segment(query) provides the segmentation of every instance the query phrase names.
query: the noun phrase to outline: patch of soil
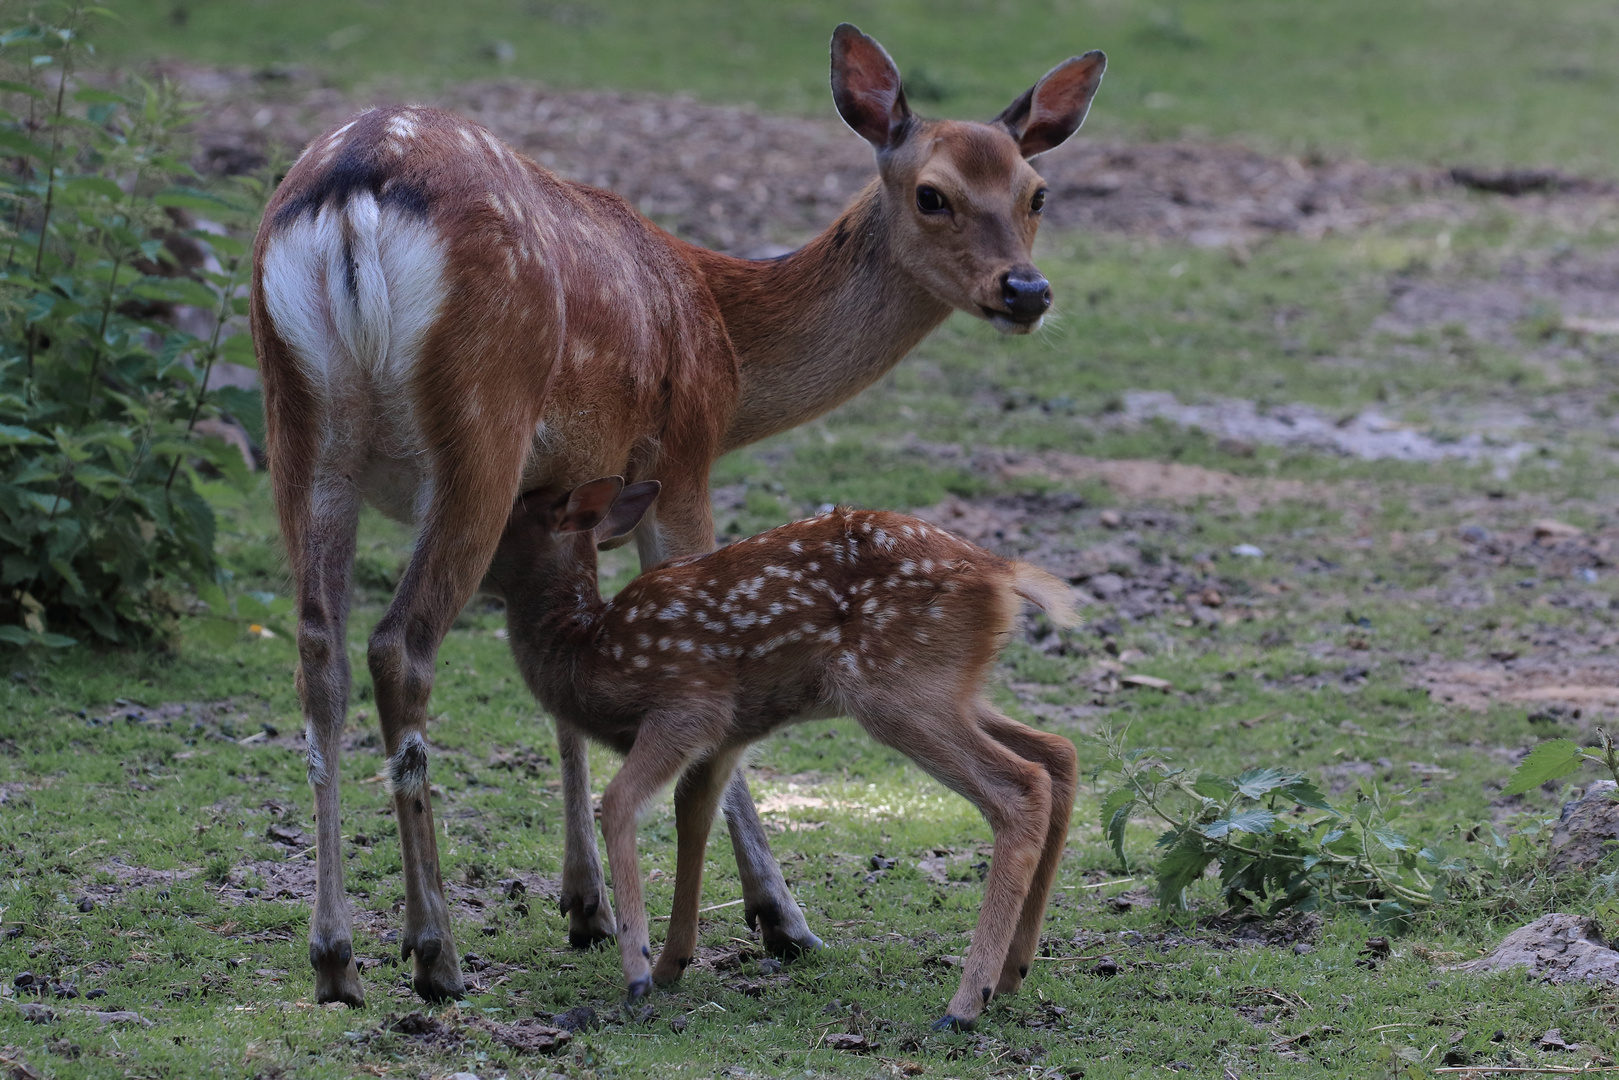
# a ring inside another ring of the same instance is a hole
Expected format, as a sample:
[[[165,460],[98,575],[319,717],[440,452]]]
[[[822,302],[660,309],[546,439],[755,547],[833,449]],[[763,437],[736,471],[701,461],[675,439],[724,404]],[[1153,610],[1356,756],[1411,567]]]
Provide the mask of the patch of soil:
[[[870,148],[835,120],[828,100],[822,119],[771,116],[752,109],[641,95],[552,91],[508,79],[448,87],[430,101],[477,119],[526,154],[566,177],[617,190],[651,217],[688,239],[727,250],[768,256],[828,225],[875,171]],[[1045,214],[1051,226],[1154,235],[1211,247],[1240,246],[1252,237],[1280,231],[1314,236],[1355,228],[1395,214],[1431,216],[1469,212],[1447,170],[1369,165],[1361,162],[1271,157],[1237,145],[1188,142],[1125,144],[1079,137],[1038,162],[1053,194]],[[160,69],[206,105],[195,124],[199,169],[227,173],[257,169],[277,144],[294,151],[363,105],[397,103],[401,97],[381,88],[351,97],[297,72],[209,68],[170,62]],[[1601,185],[1562,185],[1513,202],[1606,198]]]
[[[117,879],[112,883],[83,882],[77,890],[77,896],[87,897],[99,904],[120,900],[127,891],[146,888],[164,889],[197,876],[202,872],[197,868],[182,868],[159,870],[132,864],[121,858],[115,858],[94,867],[94,872],[108,874]]]
[[[1001,555],[1027,560],[1081,587],[1077,599],[1085,606],[1108,608],[1121,619],[1137,620],[1162,615],[1179,616],[1189,625],[1221,626],[1228,621],[1255,617],[1262,602],[1245,594],[1248,585],[1216,575],[1213,551],[1187,563],[1168,552],[1161,540],[1184,529],[1178,516],[1161,510],[1110,512],[1117,520],[1116,538],[1099,544],[1081,545],[1076,534],[1080,524],[1094,526],[1100,518],[1071,496],[1002,496],[965,500],[953,496],[934,506],[913,512]],[[1038,620],[1028,623],[1029,641],[1046,652],[1070,652],[1070,639]],[[1097,633],[1108,634],[1108,620],[1091,611],[1088,620]],[[1116,668],[1098,676],[1108,678],[1121,672]],[[1118,690],[1117,679],[1108,689]]]
[[[565,1048],[572,1038],[572,1032],[564,1028],[555,1027],[531,1018],[524,1018],[508,1024],[488,1020],[476,1021],[471,1025],[486,1032],[498,1043],[524,1054],[553,1054]]]
[[[1265,408],[1248,399],[1214,398],[1184,405],[1173,393],[1161,391],[1127,391],[1121,418],[1136,423],[1159,419],[1221,439],[1331,453],[1368,460],[1431,461],[1457,459],[1513,465],[1537,448],[1529,442],[1505,441],[1475,429],[1457,438],[1441,438],[1400,423],[1371,408],[1336,420],[1311,406],[1297,403]]]
[[[1562,246],[1550,250],[1517,253],[1487,279],[1445,274],[1421,281],[1398,277],[1392,285],[1389,308],[1373,323],[1374,331],[1406,336],[1429,330],[1457,326],[1471,339],[1513,349],[1522,349],[1525,320],[1550,317],[1549,329],[1568,319],[1610,320],[1619,316],[1619,251],[1580,252]]]

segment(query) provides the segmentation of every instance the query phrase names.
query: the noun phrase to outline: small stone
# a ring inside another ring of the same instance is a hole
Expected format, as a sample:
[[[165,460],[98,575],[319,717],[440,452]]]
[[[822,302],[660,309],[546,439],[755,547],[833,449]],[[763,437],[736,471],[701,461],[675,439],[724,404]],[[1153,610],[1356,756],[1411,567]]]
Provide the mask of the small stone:
[[[774,958],[764,958],[759,961],[758,967],[761,975],[771,975],[780,973],[783,968],[782,962]]]
[[[474,1073],[462,1071],[450,1074],[449,1080],[480,1080],[480,1077]]]
[[[85,998],[91,1000],[103,998],[107,995],[107,991],[102,988],[94,988],[85,993]]]
[[[1241,558],[1259,559],[1264,557],[1264,551],[1255,545],[1244,543],[1233,546],[1230,550],[1231,555]]]
[[[1541,1049],[1570,1051],[1578,1049],[1577,1044],[1570,1044],[1564,1041],[1559,1028],[1551,1028],[1546,1031],[1539,1041],[1538,1045]]]
[[[82,913],[91,913],[95,908],[95,902],[92,898],[85,896],[78,901],[77,908]]]
[[[825,1044],[829,1049],[850,1052],[857,1052],[871,1049],[870,1045],[863,1035],[850,1033],[829,1033],[825,1039]]]
[[[1110,529],[1116,529],[1122,526],[1123,522],[1122,516],[1116,511],[1109,509],[1102,511],[1099,517],[1100,524],[1104,527]]]
[[[1093,968],[1093,973],[1098,976],[1111,978],[1117,975],[1119,971],[1119,965],[1110,957],[1105,957]]]
[[[1294,943],[1293,950],[1294,954],[1302,956],[1313,952],[1313,946],[1303,942]]]
[[[21,989],[32,987],[36,980],[34,975],[28,971],[22,971],[13,979],[13,984],[16,988]]]
[[[670,1028],[677,1034],[683,1033],[686,1029],[688,1025],[688,1018],[684,1015],[679,1015],[670,1019],[669,1024]]]

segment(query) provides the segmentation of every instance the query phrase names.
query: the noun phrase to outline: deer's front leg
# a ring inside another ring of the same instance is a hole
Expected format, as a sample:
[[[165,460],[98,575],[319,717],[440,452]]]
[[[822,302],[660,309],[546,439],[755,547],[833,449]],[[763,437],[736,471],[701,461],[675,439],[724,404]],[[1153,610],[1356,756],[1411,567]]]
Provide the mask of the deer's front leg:
[[[722,805],[742,885],[745,917],[749,926],[759,928],[765,948],[774,955],[789,958],[821,948],[823,943],[810,931],[801,909],[790,893],[767,840],[742,769],[738,768],[729,781]],[[635,533],[642,568],[669,558],[712,551],[714,531],[705,473],[684,483],[666,475],[664,492],[654,510],[645,517]]]
[[[749,926],[759,928],[763,945],[773,955],[789,958],[823,947],[822,941],[809,930],[803,913],[789,891],[780,868],[771,851],[742,769],[738,768],[733,772],[725,793],[724,812],[742,885],[745,918]]]
[[[599,856],[592,810],[587,747],[585,741],[571,725],[558,720],[556,727],[559,756],[561,764],[565,818],[564,853],[559,911],[569,918],[569,940],[574,947],[583,949],[612,938],[615,932],[615,921]]]

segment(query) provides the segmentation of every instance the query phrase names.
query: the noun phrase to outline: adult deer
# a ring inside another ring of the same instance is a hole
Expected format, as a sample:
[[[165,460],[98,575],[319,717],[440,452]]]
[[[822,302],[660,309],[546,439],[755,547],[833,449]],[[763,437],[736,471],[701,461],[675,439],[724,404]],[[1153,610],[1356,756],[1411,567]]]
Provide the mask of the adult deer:
[[[255,248],[251,319],[265,389],[271,477],[297,592],[299,671],[317,821],[317,889],[309,942],[318,1000],[363,1004],[343,889],[338,762],[350,683],[345,634],[357,518],[363,500],[418,528],[416,545],[392,602],[370,637],[368,656],[400,832],[406,896],[401,953],[412,958],[415,990],[430,1001],[459,996],[463,990],[438,868],[424,734],[437,650],[452,620],[480,585],[518,490],[572,486],[609,473],[662,481],[665,493],[634,535],[643,565],[713,547],[707,472],[719,454],[804,422],[847,400],[892,367],[954,307],[1016,334],[1039,325],[1051,292],[1029,256],[1046,190],[1027,159],[1060,144],[1080,126],[1106,66],[1099,51],[1064,61],[990,123],[921,120],[909,111],[895,65],[876,41],[843,24],[832,37],[832,87],[840,116],[875,148],[880,175],[830,228],[793,255],[765,263],[728,257],[679,241],[645,220],[615,195],[558,179],[467,120],[424,107],[368,111],[311,143],[273,197]],[[584,744],[559,730],[567,822],[562,901],[576,945],[612,935],[614,926],[595,842]],[[817,946],[770,853],[743,777],[734,776],[724,801],[749,913],[776,952]]]
[[[1001,558],[920,520],[891,512],[837,510],[762,533],[706,555],[672,560],[642,573],[611,601],[598,595],[595,542],[629,532],[658,493],[655,480],[628,486],[611,476],[565,491],[544,489],[521,496],[489,571],[505,597],[514,654],[526,682],[557,721],[626,755],[602,799],[602,827],[613,872],[622,965],[632,999],[680,978],[695,955],[703,862],[713,814],[745,748],[781,727],[807,719],[845,715],[973,803],[990,823],[995,841],[980,915],[958,989],[937,1028],[970,1028],[993,996],[1020,988],[1036,952],[1050,890],[1065,846],[1077,778],[1077,754],[1068,739],[1020,724],[994,709],[982,691],[1023,599],[1040,606],[1060,625],[1072,624],[1073,599],[1065,583],[1030,565]],[[636,823],[645,803],[675,778],[678,851],[674,908],[662,952],[653,966],[636,852]]]

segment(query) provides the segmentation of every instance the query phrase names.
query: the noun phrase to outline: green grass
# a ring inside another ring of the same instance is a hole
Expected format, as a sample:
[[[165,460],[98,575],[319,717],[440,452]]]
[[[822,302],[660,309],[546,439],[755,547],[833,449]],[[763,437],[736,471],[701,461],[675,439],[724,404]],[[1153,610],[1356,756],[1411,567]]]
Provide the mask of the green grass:
[[[345,84],[381,77],[410,86],[501,75],[556,85],[671,92],[830,117],[825,50],[832,26],[847,18],[884,42],[909,78],[915,107],[927,114],[992,116],[1061,57],[1096,47],[1108,51],[1111,67],[1088,128],[1096,135],[1242,137],[1288,153],[1358,154],[1386,160],[1555,165],[1579,172],[1619,175],[1610,119],[1619,47],[1619,9],[1597,0],[1354,0],[1324,4],[1269,0],[1235,5],[1212,0],[950,0],[838,3],[815,0],[683,0],[663,4],[624,0],[471,0],[456,4],[346,0],[129,0],[116,6],[126,23],[98,38],[106,57],[122,63],[162,56],[259,68],[278,63],[310,66]]]
[[[655,994],[651,1019],[622,1019],[616,953],[573,953],[545,895],[506,899],[493,882],[520,874],[542,883],[560,871],[560,805],[551,729],[517,679],[492,611],[474,604],[441,654],[432,728],[446,879],[474,890],[486,906],[457,909],[460,946],[486,961],[481,991],[437,1015],[460,1040],[428,1044],[383,1031],[388,1018],[418,1008],[388,940],[402,895],[395,827],[374,777],[381,763],[363,645],[410,541],[403,531],[368,515],[361,535],[363,577],[349,644],[357,675],[352,726],[361,746],[343,760],[349,889],[366,915],[356,939],[372,1001],[363,1013],[311,1007],[303,904],[272,895],[228,905],[219,883],[272,885],[272,870],[308,857],[267,837],[270,824],[308,831],[311,800],[289,734],[298,730],[291,638],[187,639],[174,654],[63,652],[6,655],[0,844],[13,869],[0,895],[0,986],[22,971],[107,992],[94,1006],[138,1011],[155,1026],[104,1025],[78,1012],[85,998],[51,1001],[59,1020],[42,1028],[0,1005],[0,1042],[50,1076],[357,1076],[362,1067],[388,1075],[573,1076],[876,1076],[914,1061],[930,1076],[1136,1076],[1168,1066],[1202,1076],[1390,1076],[1452,1060],[1555,1063],[1619,1054],[1603,991],[1467,978],[1444,969],[1546,910],[1619,913],[1601,880],[1541,874],[1542,837],[1521,833],[1510,868],[1422,916],[1375,969],[1358,964],[1373,926],[1352,911],[1328,911],[1311,950],[1237,944],[1205,921],[1218,910],[1211,881],[1196,887],[1193,926],[1107,899],[1151,882],[1122,873],[1096,826],[1099,786],[1086,775],[1038,969],[1021,996],[994,1003],[976,1036],[927,1031],[951,991],[982,892],[972,868],[990,834],[975,812],[845,720],[803,726],[762,746],[755,794],[808,796],[773,840],[793,888],[830,950],[769,975],[743,950],[734,971],[694,970],[677,990]],[[1619,489],[1598,433],[1548,432],[1548,457],[1504,480],[1477,466],[1367,464],[1270,449],[1236,457],[1203,435],[1154,424],[1129,432],[1099,424],[1126,388],[1263,396],[1349,410],[1375,403],[1392,412],[1537,395],[1531,372],[1508,392],[1498,373],[1523,360],[1510,349],[1459,356],[1442,338],[1393,341],[1371,331],[1393,279],[1488,271],[1516,245],[1594,251],[1610,236],[1511,233],[1488,215],[1451,235],[1451,264],[1438,263],[1432,228],[1403,226],[1312,244],[1284,239],[1257,247],[1243,266],[1219,254],[1113,240],[1050,237],[1043,259],[1067,313],[1038,338],[1009,340],[954,320],[882,384],[821,422],[719,462],[714,481],[746,492],[720,525],[749,533],[835,499],[886,507],[1063,487],[1064,481],[999,482],[915,443],[1062,449],[1196,463],[1245,475],[1307,481],[1304,496],[1240,512],[1219,503],[1181,505],[1138,533],[1155,560],[1190,567],[1207,558],[1238,619],[1214,632],[1166,614],[1074,634],[1064,655],[1012,644],[994,694],[1007,707],[1075,738],[1088,773],[1103,757],[1086,732],[1112,722],[1177,763],[1225,773],[1270,764],[1331,778],[1352,762],[1397,799],[1408,834],[1483,860],[1481,822],[1511,834],[1556,806],[1549,793],[1499,807],[1491,799],[1508,770],[1495,748],[1524,746],[1559,726],[1529,725],[1523,705],[1468,713],[1416,690],[1414,667],[1568,634],[1588,641],[1612,625],[1611,609],[1548,606],[1558,580],[1520,587],[1527,570],[1510,564],[1476,569],[1496,598],[1477,610],[1451,610],[1431,597],[1470,564],[1457,527],[1519,528],[1550,512],[1597,527]],[[238,588],[287,591],[266,493],[223,506],[222,547]],[[522,1058],[471,1025],[563,1011],[582,1003],[610,1021],[554,1059]],[[641,832],[653,914],[668,910],[673,862],[673,818],[663,802]],[[1135,509],[1094,482],[1078,485],[1091,502],[1059,523],[1080,548],[1120,543],[1097,508]],[[1171,679],[1172,693],[1093,690],[1099,665],[1116,653],[1129,670]],[[704,901],[722,905],[740,894],[723,828],[711,849]],[[702,946],[720,955],[750,938],[735,906],[705,916]],[[1594,394],[1608,379],[1598,344],[1566,360]],[[1134,873],[1151,868],[1155,830],[1142,820],[1127,835]],[[871,1056],[826,1050],[820,1036],[855,1028],[878,1046]],[[916,864],[935,850],[956,853],[950,886],[929,881]],[[1589,1049],[1580,1057],[1537,1049],[1549,1027]],[[149,872],[116,898],[105,898],[122,864]],[[634,563],[623,550],[607,557],[610,584],[626,581]],[[1262,561],[1224,556],[1239,541],[1264,547]],[[900,863],[874,882],[865,879],[878,852]],[[139,722],[165,702],[194,703],[188,711]],[[1101,955],[1121,965],[1114,979],[1093,975]],[[1284,306],[1304,310],[1280,332],[1273,313]],[[242,743],[269,723],[282,737]],[[1322,363],[1348,349],[1359,364]],[[598,786],[614,762],[596,755]],[[1591,591],[1616,596],[1606,574]]]

